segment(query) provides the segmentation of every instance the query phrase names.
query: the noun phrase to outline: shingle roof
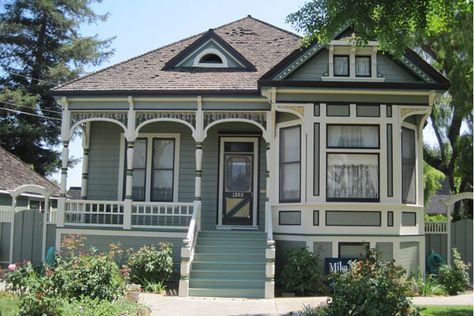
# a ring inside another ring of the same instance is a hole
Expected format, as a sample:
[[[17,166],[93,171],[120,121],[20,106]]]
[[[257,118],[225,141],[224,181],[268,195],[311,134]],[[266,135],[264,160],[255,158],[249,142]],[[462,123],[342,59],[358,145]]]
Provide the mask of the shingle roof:
[[[32,184],[41,186],[52,192],[53,196],[59,196],[59,188],[37,173],[33,170],[25,163],[1,147],[0,148],[0,190],[13,190],[20,186],[28,184]]]
[[[211,93],[255,93],[259,90],[257,82],[260,77],[288,55],[300,46],[300,37],[297,35],[248,16],[244,18],[212,30],[256,67],[256,71],[225,71],[221,69],[205,70],[163,70],[165,64],[183,50],[201,37],[205,33],[201,33],[188,38],[157,49],[76,80],[65,84],[52,90],[53,95],[77,95],[138,94],[168,94],[197,93],[204,91]]]

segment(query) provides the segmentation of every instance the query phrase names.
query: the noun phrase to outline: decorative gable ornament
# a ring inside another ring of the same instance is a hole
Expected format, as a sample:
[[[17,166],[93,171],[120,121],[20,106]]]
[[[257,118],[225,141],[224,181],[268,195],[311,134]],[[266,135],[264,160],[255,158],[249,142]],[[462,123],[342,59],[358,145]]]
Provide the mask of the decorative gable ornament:
[[[249,71],[254,71],[256,70],[255,66],[211,29],[166,63],[162,70],[184,69],[188,70],[194,68],[203,70],[222,69]]]

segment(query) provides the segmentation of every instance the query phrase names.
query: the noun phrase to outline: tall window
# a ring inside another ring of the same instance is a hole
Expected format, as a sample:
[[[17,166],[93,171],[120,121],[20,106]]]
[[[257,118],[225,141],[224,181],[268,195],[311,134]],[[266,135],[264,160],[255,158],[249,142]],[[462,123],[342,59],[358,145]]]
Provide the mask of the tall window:
[[[151,200],[154,201],[172,201],[173,199],[174,159],[175,147],[175,143],[174,139],[165,139],[153,138],[153,145],[152,181]]]
[[[402,203],[411,204],[416,204],[416,156],[415,135],[415,131],[404,127],[402,129]]]
[[[162,201],[164,202],[173,201],[174,197],[175,177],[176,168],[175,164],[176,140],[173,138],[157,138],[148,137],[144,138],[140,138],[135,141],[133,163],[132,199],[136,201]]]
[[[280,160],[279,189],[280,202],[299,202],[301,198],[301,126],[291,126],[293,127],[281,128],[280,131],[280,151],[279,156]]]
[[[138,201],[145,201],[146,179],[147,151],[147,139],[141,138],[135,141],[133,160],[133,171],[132,194],[132,199]]]
[[[340,151],[327,153],[327,201],[372,201],[374,202],[379,200],[379,154],[368,149],[379,149],[379,126],[373,125],[327,125],[327,148],[346,149],[345,153]]]

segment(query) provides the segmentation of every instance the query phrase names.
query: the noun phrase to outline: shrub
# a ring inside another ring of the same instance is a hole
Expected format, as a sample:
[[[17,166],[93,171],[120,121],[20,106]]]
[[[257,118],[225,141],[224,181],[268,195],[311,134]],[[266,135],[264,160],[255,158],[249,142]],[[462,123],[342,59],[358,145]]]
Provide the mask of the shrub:
[[[52,280],[56,288],[58,293],[61,297],[69,299],[86,296],[96,299],[105,300],[111,300],[115,299],[123,294],[125,287],[125,283],[115,262],[110,256],[103,254],[98,254],[93,248],[89,254],[69,257],[58,257],[56,260],[56,266],[52,276]]]
[[[172,254],[172,245],[168,243],[160,243],[160,250],[157,250],[153,245],[141,247],[138,251],[131,254],[127,261],[127,265],[130,269],[130,281],[144,285],[148,283],[167,282],[171,276],[173,267]]]
[[[455,295],[465,290],[469,284],[469,275],[467,271],[469,266],[462,261],[459,253],[456,248],[452,248],[453,265],[442,265],[439,270],[438,279],[439,283],[443,285],[447,292],[451,295]]]
[[[301,248],[297,249],[293,249],[288,252],[288,262],[282,271],[282,283],[284,290],[293,291],[297,294],[302,295],[306,295],[310,293],[316,293],[321,289],[322,283],[322,276],[318,261],[318,257],[305,248]]]
[[[326,308],[327,315],[332,316],[348,315],[357,316],[400,315],[418,315],[418,313],[412,306],[411,302],[407,297],[410,292],[410,287],[408,283],[405,279],[405,270],[401,267],[396,265],[391,261],[382,261],[378,253],[371,249],[367,249],[367,258],[359,261],[350,263],[350,268],[343,272],[333,273],[329,276],[333,292]]]
[[[409,280],[411,284],[412,292],[410,296],[426,296],[441,295],[445,295],[446,291],[444,287],[430,274],[425,277],[420,273],[412,276]]]

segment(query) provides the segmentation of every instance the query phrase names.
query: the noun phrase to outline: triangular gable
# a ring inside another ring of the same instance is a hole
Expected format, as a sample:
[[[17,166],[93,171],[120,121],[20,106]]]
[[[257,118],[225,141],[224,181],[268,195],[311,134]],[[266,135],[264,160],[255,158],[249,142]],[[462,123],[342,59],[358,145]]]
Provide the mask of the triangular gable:
[[[400,71],[404,71],[408,75],[414,78],[417,84],[433,84],[433,89],[444,89],[449,87],[449,82],[446,78],[430,65],[426,62],[417,54],[408,48],[406,52],[400,59],[396,59],[389,55],[385,55],[390,59],[392,64],[396,64]],[[308,47],[303,49],[299,49],[295,51],[265,74],[260,78],[260,83],[268,83],[278,81],[288,81],[292,75],[299,71],[319,54],[327,50],[327,46],[314,42]],[[340,40],[341,38],[350,37],[352,32],[350,27],[344,27],[339,30],[333,38],[335,40]],[[334,86],[338,84],[335,82],[330,84],[326,83],[329,86]],[[376,84],[380,87],[383,83],[381,82]],[[340,82],[345,80],[341,77]],[[326,85],[322,83],[320,85]]]
[[[195,59],[204,53],[209,51],[220,56],[226,60],[226,67],[218,67],[222,69],[254,71],[256,70],[255,66],[224,40],[211,29],[195,41],[166,63],[162,70],[180,69],[199,68],[199,65],[195,65]],[[215,70],[215,68],[202,68],[203,70],[208,69]]]

